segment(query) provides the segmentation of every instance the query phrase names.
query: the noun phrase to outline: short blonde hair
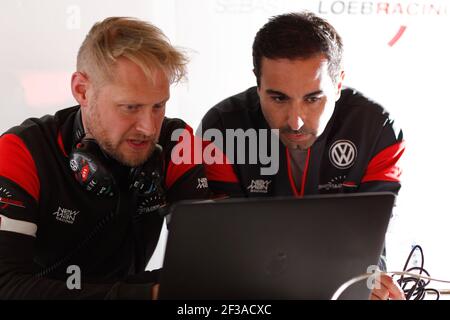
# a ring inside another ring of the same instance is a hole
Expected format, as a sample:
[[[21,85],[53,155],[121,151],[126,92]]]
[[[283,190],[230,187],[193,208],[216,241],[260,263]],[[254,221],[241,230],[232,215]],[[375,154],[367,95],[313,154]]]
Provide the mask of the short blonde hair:
[[[125,17],[110,17],[94,25],[87,35],[79,50],[77,58],[77,71],[85,73],[94,78],[93,81],[113,80],[113,67],[119,57],[124,57],[130,60],[139,66],[147,77],[152,79],[155,70],[162,70],[166,75],[171,83],[179,81],[185,77],[186,71],[187,57],[180,51],[171,45],[167,38],[160,29],[151,24],[137,19]]]

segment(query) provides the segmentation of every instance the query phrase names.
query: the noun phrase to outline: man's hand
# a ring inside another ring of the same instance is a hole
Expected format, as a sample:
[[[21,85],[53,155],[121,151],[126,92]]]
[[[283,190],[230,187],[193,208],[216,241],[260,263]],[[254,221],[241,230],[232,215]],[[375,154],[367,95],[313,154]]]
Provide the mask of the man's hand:
[[[371,293],[370,300],[386,300],[390,299],[395,300],[405,300],[405,296],[403,291],[394,279],[388,275],[382,274],[376,281],[376,287],[380,287],[373,289]]]
[[[152,300],[157,300],[159,295],[159,284],[156,284],[152,286]]]

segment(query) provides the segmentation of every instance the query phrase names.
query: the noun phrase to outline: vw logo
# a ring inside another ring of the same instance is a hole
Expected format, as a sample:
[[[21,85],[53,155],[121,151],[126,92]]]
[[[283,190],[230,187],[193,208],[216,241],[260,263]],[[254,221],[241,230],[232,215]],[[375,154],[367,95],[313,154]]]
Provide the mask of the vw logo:
[[[336,168],[341,169],[346,169],[350,167],[354,164],[357,154],[357,149],[353,142],[346,140],[339,140],[334,142],[329,151],[329,157],[331,162]]]
[[[78,170],[78,165],[76,161],[77,160],[71,159],[73,160],[69,160],[71,161],[69,162],[71,170],[75,172]]]

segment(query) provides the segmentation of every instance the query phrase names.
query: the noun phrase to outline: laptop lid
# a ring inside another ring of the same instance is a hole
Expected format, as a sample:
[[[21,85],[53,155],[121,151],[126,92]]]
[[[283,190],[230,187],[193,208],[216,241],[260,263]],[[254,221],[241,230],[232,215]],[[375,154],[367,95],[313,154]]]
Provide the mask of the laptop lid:
[[[395,198],[393,193],[359,193],[296,198],[244,199],[197,203],[181,203],[173,207],[160,286],[160,299],[330,299],[339,286],[351,278],[366,273],[369,266],[378,264]],[[341,299],[368,299],[370,291],[365,280],[352,286],[344,292]]]

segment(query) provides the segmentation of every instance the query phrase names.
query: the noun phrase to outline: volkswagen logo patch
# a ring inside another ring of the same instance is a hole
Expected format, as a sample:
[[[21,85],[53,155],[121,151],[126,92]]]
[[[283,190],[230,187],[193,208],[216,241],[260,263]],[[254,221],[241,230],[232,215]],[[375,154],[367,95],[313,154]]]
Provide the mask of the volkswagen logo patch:
[[[350,167],[354,164],[357,155],[357,151],[356,147],[354,143],[348,140],[338,140],[334,142],[329,151],[329,158],[331,162],[336,168],[341,169],[346,169]]]

